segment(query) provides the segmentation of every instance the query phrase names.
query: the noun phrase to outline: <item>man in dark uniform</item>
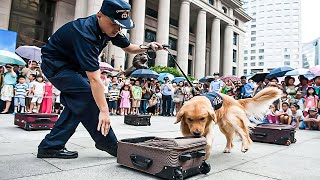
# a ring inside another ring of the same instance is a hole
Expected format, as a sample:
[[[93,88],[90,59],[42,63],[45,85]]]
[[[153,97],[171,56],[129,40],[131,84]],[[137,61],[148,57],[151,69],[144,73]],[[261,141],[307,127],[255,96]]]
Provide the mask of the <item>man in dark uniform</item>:
[[[104,96],[104,87],[100,75],[98,57],[109,41],[129,53],[136,54],[143,53],[147,50],[138,45],[131,44],[128,40],[121,32],[122,28],[130,29],[135,26],[129,16],[131,6],[127,3],[121,0],[104,0],[100,11],[95,15],[73,21],[66,24],[54,33],[50,39],[47,45],[42,48],[42,63],[41,67],[45,75],[54,86],[61,91],[61,103],[66,106],[51,132],[44,138],[38,147],[37,158],[77,158],[79,154],[75,151],[68,151],[65,147],[65,145],[74,132],[80,122],[83,124],[95,142],[96,148],[107,152],[113,156],[117,156],[117,139],[110,125],[109,109]],[[153,42],[145,46],[157,50],[164,49],[159,43]]]

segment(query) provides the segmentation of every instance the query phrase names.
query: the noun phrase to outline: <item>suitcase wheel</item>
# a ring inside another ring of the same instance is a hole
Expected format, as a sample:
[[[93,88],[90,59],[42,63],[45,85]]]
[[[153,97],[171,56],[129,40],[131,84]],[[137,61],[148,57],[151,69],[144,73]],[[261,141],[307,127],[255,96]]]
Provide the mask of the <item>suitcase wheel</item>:
[[[177,169],[174,171],[175,176],[174,174],[174,180],[183,180],[183,174],[181,170]]]
[[[289,140],[288,139],[285,143],[286,147],[287,146],[291,145],[291,141]]]
[[[206,162],[204,160],[200,167],[200,171],[202,174],[206,174],[210,172],[211,168],[210,164],[209,164]]]
[[[296,143],[297,140],[296,139],[295,137],[292,143]]]

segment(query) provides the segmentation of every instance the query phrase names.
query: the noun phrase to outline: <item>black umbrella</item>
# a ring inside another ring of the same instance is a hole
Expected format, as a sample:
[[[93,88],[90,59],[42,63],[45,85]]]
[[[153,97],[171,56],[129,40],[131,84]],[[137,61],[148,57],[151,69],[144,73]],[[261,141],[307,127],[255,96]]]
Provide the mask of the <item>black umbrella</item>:
[[[251,79],[255,82],[257,82],[264,81],[266,77],[269,73],[258,73],[254,75],[249,79]]]
[[[139,70],[135,70],[130,76],[136,78],[146,78],[144,79],[151,78],[149,79],[154,78],[158,78],[159,76],[159,74],[151,70],[147,69],[137,69]]]

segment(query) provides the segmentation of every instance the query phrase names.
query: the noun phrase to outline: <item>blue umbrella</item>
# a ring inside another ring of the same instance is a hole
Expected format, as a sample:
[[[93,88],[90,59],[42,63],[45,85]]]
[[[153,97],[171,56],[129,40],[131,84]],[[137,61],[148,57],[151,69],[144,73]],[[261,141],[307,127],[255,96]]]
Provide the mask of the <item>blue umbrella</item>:
[[[158,81],[164,82],[164,78],[168,77],[171,82],[174,78],[174,75],[173,75],[169,73],[160,73],[158,79]]]
[[[207,82],[210,82],[214,80],[214,77],[212,76],[206,76],[202,78],[198,81],[202,83],[209,81]]]
[[[0,64],[15,64],[21,66],[27,65],[26,64],[26,62],[20,57],[16,54],[8,51],[2,50],[0,50]]]
[[[299,69],[295,69],[286,73],[285,76],[291,76],[306,75],[311,75],[309,76],[315,75],[310,71],[308,70],[310,69],[301,68],[297,68]]]
[[[267,76],[266,78],[282,77],[286,75],[285,74],[289,71],[295,70],[293,68],[286,66],[282,66],[284,67],[281,67],[274,69],[271,71],[270,72]]]
[[[158,78],[159,76],[159,74],[154,71],[147,69],[137,69],[139,70],[135,70],[130,76],[136,78]]]
[[[186,81],[186,78],[184,77],[177,77],[173,79],[172,82],[178,83],[182,81],[182,82]]]

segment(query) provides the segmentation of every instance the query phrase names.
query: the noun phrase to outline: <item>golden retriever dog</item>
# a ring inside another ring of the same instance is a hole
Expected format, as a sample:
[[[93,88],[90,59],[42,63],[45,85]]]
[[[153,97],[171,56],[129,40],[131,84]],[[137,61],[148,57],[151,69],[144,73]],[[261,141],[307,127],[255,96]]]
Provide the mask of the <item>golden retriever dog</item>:
[[[177,115],[175,124],[181,122],[181,129],[183,136],[203,136],[207,138],[206,159],[208,159],[212,150],[213,136],[213,130],[214,124],[218,124],[221,131],[226,136],[227,143],[223,153],[229,153],[233,146],[233,138],[235,134],[239,135],[242,141],[241,151],[246,152],[252,142],[249,135],[250,133],[250,129],[255,126],[249,122],[248,116],[254,116],[252,117],[262,118],[264,113],[274,101],[281,97],[282,91],[276,88],[270,87],[262,90],[252,98],[236,100],[234,98],[224,94],[218,94],[223,98],[223,103],[221,108],[214,110],[209,99],[204,96],[196,96],[184,104]]]

